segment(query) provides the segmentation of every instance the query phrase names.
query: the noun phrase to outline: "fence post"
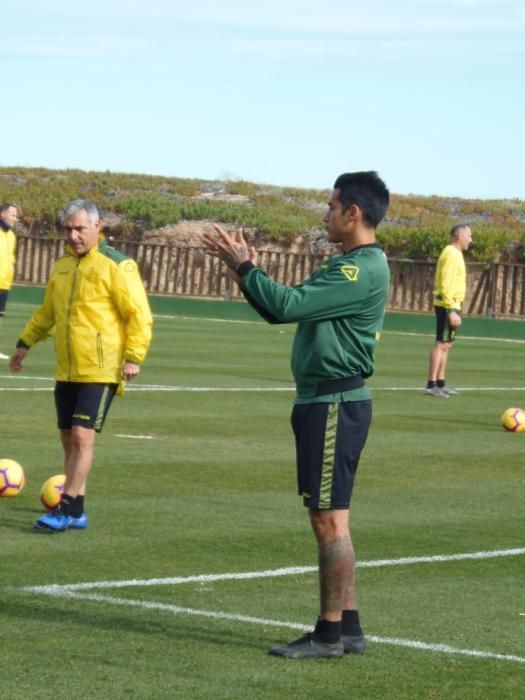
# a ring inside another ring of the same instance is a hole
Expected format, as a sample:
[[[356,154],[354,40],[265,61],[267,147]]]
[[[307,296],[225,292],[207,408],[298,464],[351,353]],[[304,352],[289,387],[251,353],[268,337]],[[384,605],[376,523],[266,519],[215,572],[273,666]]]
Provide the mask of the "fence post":
[[[497,289],[497,268],[495,262],[491,262],[489,265],[488,277],[488,281],[487,285],[488,289],[487,302],[487,307],[486,316],[489,318],[493,318],[495,309]]]

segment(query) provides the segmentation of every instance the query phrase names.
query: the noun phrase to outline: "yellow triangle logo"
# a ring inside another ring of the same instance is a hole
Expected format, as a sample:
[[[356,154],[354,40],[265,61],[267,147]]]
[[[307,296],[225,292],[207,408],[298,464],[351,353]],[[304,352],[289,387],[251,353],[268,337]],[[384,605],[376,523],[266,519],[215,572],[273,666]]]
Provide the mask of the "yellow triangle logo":
[[[341,267],[341,271],[346,278],[351,282],[355,282],[358,280],[359,270],[358,266],[348,265],[344,265]]]

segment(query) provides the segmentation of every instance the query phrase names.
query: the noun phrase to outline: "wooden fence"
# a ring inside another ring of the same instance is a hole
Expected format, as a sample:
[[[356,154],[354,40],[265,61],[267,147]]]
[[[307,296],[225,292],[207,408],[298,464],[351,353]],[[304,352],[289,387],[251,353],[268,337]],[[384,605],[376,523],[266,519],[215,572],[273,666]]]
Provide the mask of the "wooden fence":
[[[242,298],[237,286],[227,276],[224,265],[214,258],[207,256],[203,247],[187,247],[126,241],[111,241],[115,246],[137,260],[148,292],[153,294],[201,297]],[[525,317],[525,265],[502,263],[469,263],[467,293],[463,309],[467,315],[490,317]],[[435,262],[390,259],[391,286],[388,310],[409,311],[431,311]],[[63,252],[63,239],[45,239],[37,237],[18,237],[16,276],[17,283],[42,285],[47,282],[54,262]],[[258,263],[278,282],[294,285],[309,277],[326,256],[261,250]]]

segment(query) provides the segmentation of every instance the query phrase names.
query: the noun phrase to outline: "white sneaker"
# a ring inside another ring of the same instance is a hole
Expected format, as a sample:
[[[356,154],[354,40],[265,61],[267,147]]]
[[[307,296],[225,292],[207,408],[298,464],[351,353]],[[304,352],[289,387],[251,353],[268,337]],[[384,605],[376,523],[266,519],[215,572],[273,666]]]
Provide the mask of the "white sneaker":
[[[425,394],[432,396],[446,398],[450,397],[449,396],[444,390],[436,386],[432,387],[430,387],[425,389]]]

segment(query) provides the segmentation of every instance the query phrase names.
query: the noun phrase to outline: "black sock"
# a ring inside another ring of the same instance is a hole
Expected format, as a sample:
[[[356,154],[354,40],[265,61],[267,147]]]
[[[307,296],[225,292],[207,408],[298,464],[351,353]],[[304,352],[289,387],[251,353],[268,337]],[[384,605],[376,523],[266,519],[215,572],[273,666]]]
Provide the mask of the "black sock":
[[[427,383],[427,388],[434,388],[436,385],[436,381],[432,380],[428,380]]]
[[[437,387],[440,388],[444,388],[445,386],[445,380],[443,379],[438,379],[436,383]]]
[[[358,636],[362,635],[362,630],[360,624],[359,618],[359,614],[357,610],[343,610],[342,621],[342,634],[347,635]]]
[[[75,498],[71,507],[71,511],[70,513],[73,517],[78,518],[83,514],[84,510],[84,495],[80,495]]]
[[[325,643],[335,643],[340,639],[341,633],[341,622],[331,622],[318,618],[314,632],[318,640]]]
[[[74,497],[64,493],[63,492],[59,506],[61,511],[65,515],[71,515],[71,511],[73,506],[74,501]]]

